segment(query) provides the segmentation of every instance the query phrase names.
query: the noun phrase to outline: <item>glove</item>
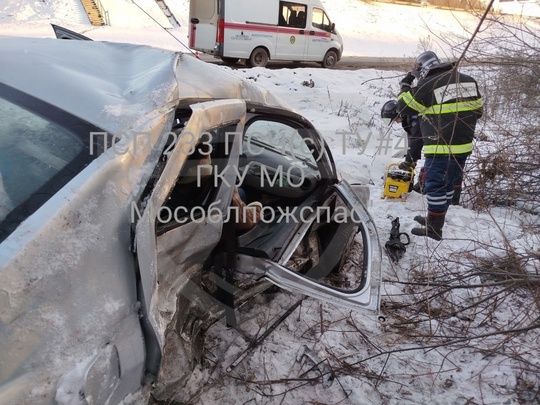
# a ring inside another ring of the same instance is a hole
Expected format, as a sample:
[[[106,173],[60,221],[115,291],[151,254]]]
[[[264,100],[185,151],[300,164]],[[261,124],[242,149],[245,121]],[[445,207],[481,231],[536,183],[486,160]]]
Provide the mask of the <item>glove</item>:
[[[415,81],[415,76],[410,72],[408,72],[406,76],[402,79],[400,83],[403,84],[413,85],[411,84]]]
[[[407,171],[414,170],[415,166],[415,163],[407,161],[404,161],[399,163],[398,168],[401,170]]]
[[[402,90],[409,89],[410,89],[412,84],[415,79],[415,76],[410,72],[408,72],[406,76],[400,81],[400,84],[402,88]]]

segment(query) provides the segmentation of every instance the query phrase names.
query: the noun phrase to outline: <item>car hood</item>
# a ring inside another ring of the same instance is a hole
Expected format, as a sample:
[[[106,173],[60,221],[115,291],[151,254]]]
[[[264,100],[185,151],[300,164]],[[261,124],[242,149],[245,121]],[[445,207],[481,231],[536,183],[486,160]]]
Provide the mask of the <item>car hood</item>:
[[[189,55],[140,45],[108,42],[64,40],[39,38],[0,37],[0,81],[35,96],[111,133],[120,136],[135,125],[138,117],[146,117],[154,111],[169,108],[181,99],[222,98],[240,98],[248,101],[289,108],[287,104],[265,91],[221,68],[201,61]]]

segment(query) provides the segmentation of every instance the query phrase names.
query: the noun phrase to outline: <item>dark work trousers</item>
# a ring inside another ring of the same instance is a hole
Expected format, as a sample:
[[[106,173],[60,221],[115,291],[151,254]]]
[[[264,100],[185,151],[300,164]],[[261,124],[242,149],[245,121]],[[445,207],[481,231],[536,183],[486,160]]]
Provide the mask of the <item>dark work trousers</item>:
[[[456,184],[460,184],[463,176],[463,171],[468,155],[445,155],[443,156],[431,156],[425,157],[424,167],[426,171],[426,182],[424,190],[427,196],[428,212],[441,214],[446,212],[451,202]]]

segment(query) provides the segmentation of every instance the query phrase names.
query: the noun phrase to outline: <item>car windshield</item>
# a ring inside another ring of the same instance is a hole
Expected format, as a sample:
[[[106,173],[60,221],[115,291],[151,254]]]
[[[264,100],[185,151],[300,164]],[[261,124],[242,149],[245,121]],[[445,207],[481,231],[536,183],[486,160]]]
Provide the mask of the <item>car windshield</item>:
[[[89,133],[98,129],[54,107],[0,83],[0,242],[8,237],[23,221],[40,207],[87,165],[95,156],[90,155],[89,140]]]

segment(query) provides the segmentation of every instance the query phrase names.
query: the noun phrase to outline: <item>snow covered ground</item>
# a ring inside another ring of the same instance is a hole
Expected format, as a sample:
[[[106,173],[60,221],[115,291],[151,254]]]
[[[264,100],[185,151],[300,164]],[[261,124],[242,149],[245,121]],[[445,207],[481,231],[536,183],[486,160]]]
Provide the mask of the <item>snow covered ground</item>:
[[[472,328],[475,336],[490,333],[493,324],[487,325],[479,314],[452,317],[445,325],[433,315],[437,305],[426,300],[426,309],[412,316],[397,304],[421,301],[430,294],[429,284],[466,270],[461,266],[499,251],[509,244],[521,252],[539,245],[539,237],[525,232],[526,225],[539,217],[526,217],[508,210],[476,212],[461,206],[451,206],[442,242],[413,237],[402,260],[396,264],[383,256],[383,321],[375,314],[355,313],[308,299],[261,345],[231,372],[224,370],[248,344],[243,336],[219,323],[211,328],[206,341],[208,359],[204,367],[198,367],[185,389],[189,394],[182,398],[200,404],[504,404],[539,403],[538,396],[529,402],[512,392],[531,377],[517,366],[510,356],[494,350],[491,355],[473,345],[437,345],[426,336],[447,332],[450,326],[462,332]],[[320,68],[274,69],[234,69],[219,67],[270,90],[312,121],[329,143],[341,175],[349,181],[369,184],[371,195],[369,209],[377,225],[382,244],[388,239],[392,217],[400,217],[401,232],[411,232],[414,216],[426,212],[425,198],[414,192],[405,201],[381,199],[384,171],[389,162],[399,162],[404,143],[404,133],[398,125],[388,128],[378,119],[382,104],[397,95],[399,78],[405,73],[371,69],[352,71],[325,70]],[[323,1],[344,38],[345,56],[412,57],[429,47],[447,58],[461,49],[448,49],[438,38],[473,30],[479,18],[467,13],[354,0]],[[49,23],[60,24],[95,39],[139,43],[182,51],[187,49],[161,29],[133,17],[133,26],[128,25],[129,15],[116,27],[93,27],[80,16],[80,10],[69,0],[16,1],[2,0],[0,4],[0,35],[53,37]],[[242,329],[247,335],[255,336],[299,298],[282,292],[261,297],[248,308],[241,308]],[[510,325],[529,303],[525,298],[521,303],[505,301],[490,318],[496,325]],[[305,346],[335,372],[335,380],[323,383],[306,358],[296,361],[297,355]],[[186,45],[188,0],[169,1],[169,6],[182,26],[169,31]],[[518,342],[529,352],[532,363],[538,361],[538,333],[520,335]],[[449,299],[463,303],[482,298],[483,292],[456,292]],[[143,403],[143,395],[139,393],[124,400],[125,404]],[[454,266],[441,269],[438,265],[445,259]],[[478,133],[485,131],[485,121],[479,123]],[[530,271],[539,272],[537,262]],[[425,283],[422,288],[408,283]],[[514,350],[515,341],[507,349]]]

